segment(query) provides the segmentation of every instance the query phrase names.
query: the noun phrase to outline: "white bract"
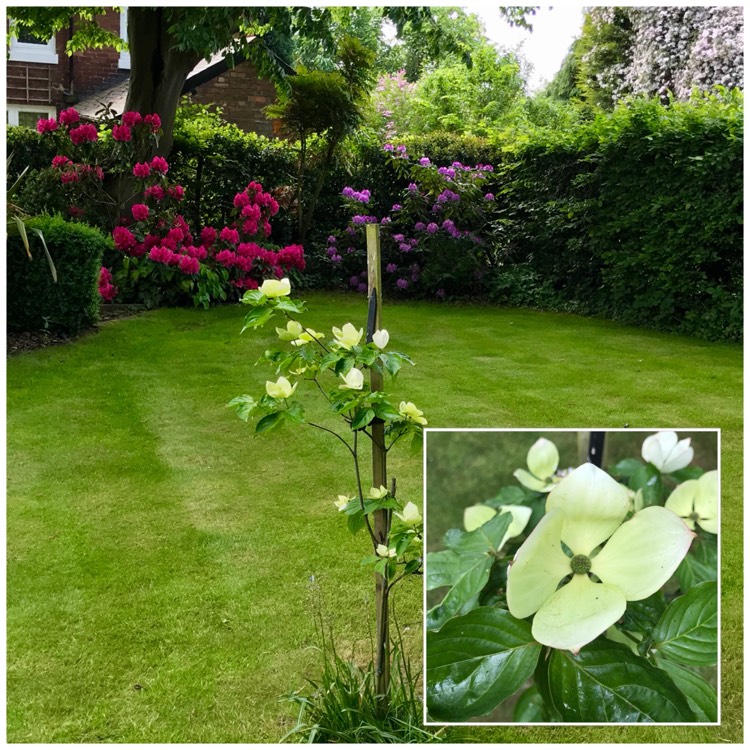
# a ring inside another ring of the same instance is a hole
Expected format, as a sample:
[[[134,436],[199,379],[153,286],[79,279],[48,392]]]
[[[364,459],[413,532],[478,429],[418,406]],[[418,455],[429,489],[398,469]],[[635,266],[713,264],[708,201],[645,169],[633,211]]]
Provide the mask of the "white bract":
[[[704,473],[698,480],[688,480],[676,487],[666,502],[665,507],[671,510],[683,519],[691,530],[695,529],[696,524],[706,531],[718,535],[719,525],[718,479],[718,472],[714,470]]]
[[[375,332],[372,337],[372,341],[376,344],[377,347],[382,350],[387,346],[389,339],[389,334],[387,330],[383,329]]]
[[[311,329],[305,330],[307,331],[302,331],[299,335],[299,337],[292,341],[292,346],[301,346],[305,344],[321,338],[325,335],[315,331]]]
[[[284,341],[291,341],[299,337],[303,330],[302,324],[294,320],[290,320],[285,328],[276,327],[276,331],[280,339]]]
[[[396,552],[395,548],[390,548],[383,544],[378,544],[376,549],[376,553],[379,557],[386,558],[391,558],[396,556]]]
[[[379,488],[371,487],[368,493],[367,497],[370,499],[382,499],[388,494],[388,490],[381,484]]]
[[[524,618],[534,615],[532,634],[537,641],[550,647],[577,652],[618,621],[625,611],[627,602],[644,599],[659,590],[670,577],[686,554],[695,535],[674,512],[659,506],[645,508],[623,524],[631,502],[625,489],[607,474],[591,464],[584,464],[565,477],[548,496],[545,515],[518,551],[508,570],[507,596],[508,608],[515,617]],[[562,543],[572,552],[572,558],[563,550]]]
[[[408,421],[412,421],[424,426],[427,422],[423,415],[423,411],[419,409],[411,402],[407,402],[401,401],[399,407],[399,413]]]
[[[467,532],[473,531],[480,527],[500,513],[507,512],[511,514],[512,520],[501,542],[498,546],[498,550],[502,548],[506,541],[521,534],[527,525],[531,515],[531,508],[518,505],[502,505],[497,509],[486,505],[478,504],[465,509],[464,514],[464,527]]]
[[[339,512],[343,511],[351,500],[353,498],[343,495],[338,495],[338,499],[333,503],[337,508]]]
[[[672,431],[662,431],[648,437],[644,441],[642,447],[642,456],[644,460],[650,463],[663,473],[670,473],[684,468],[689,465],[693,458],[694,453],[690,443],[690,437],[679,441],[676,433]]]
[[[345,389],[360,390],[363,388],[364,380],[364,375],[362,371],[357,368],[353,368],[345,375],[340,376],[344,381],[344,385],[339,386],[340,389]]]
[[[413,502],[409,501],[404,507],[402,512],[395,512],[394,515],[398,517],[402,522],[408,525],[415,525],[421,522],[422,518],[417,507]]]
[[[334,327],[332,329],[333,334],[338,344],[348,350],[360,343],[363,335],[363,329],[356,329],[355,326],[350,323],[346,323],[341,329]]]
[[[539,438],[530,448],[527,455],[527,464],[529,471],[522,469],[517,469],[513,475],[522,485],[534,491],[547,493],[556,485],[550,481],[558,468],[559,460],[559,454],[555,444],[544,438]]]
[[[291,285],[288,278],[284,278],[280,280],[270,279],[265,280],[258,290],[267,297],[271,298],[290,295],[291,291]]]
[[[266,391],[268,395],[274,398],[281,399],[289,398],[294,392],[297,386],[296,382],[293,386],[286,378],[282,376],[275,383],[271,381],[266,381]]]

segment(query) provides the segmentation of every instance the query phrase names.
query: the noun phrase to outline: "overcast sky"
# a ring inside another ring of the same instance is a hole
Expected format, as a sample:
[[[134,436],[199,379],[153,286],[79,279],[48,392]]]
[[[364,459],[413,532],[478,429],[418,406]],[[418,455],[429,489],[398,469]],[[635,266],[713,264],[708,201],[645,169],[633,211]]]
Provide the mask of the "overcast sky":
[[[572,42],[579,34],[582,25],[583,11],[581,5],[544,6],[539,8],[535,16],[531,17],[533,31],[512,27],[500,16],[497,6],[491,6],[485,3],[470,3],[463,6],[470,12],[476,13],[483,21],[486,27],[488,38],[500,46],[514,48],[520,44],[522,55],[534,66],[529,82],[530,91],[535,91],[554,77],[567,53]]]

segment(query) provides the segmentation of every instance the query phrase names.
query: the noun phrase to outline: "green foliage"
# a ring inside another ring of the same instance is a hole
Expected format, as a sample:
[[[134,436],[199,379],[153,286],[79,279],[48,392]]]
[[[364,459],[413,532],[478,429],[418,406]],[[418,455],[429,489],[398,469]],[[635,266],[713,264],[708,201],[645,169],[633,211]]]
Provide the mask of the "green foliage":
[[[718,596],[716,582],[704,582],[694,587],[684,595],[673,601],[663,613],[652,635],[654,648],[659,656],[690,666],[713,665],[717,660]]]
[[[633,102],[566,132],[549,132],[513,152],[504,168],[506,265],[525,269],[537,283],[526,290],[529,304],[540,295],[555,308],[614,318],[630,323],[715,339],[740,340],[742,328],[742,234],[741,217],[742,173],[742,96],[735,92],[696,99],[664,108],[657,100]],[[499,302],[522,298],[524,290],[505,281],[500,274],[494,296]]]
[[[451,619],[436,633],[428,632],[426,655],[428,665],[426,675],[428,686],[428,712],[433,719],[445,721],[464,721],[486,713],[517,690],[533,675],[542,647],[534,641],[529,623],[511,616],[506,610],[482,607],[462,616]]]
[[[110,241],[96,229],[80,224],[71,224],[58,217],[38,217],[28,221],[29,228],[41,230],[59,275],[56,284],[51,276],[42,246],[30,235],[33,258],[29,260],[20,238],[10,238],[8,244],[8,329],[30,331],[44,329],[60,331],[73,335],[97,322],[99,306],[98,281],[103,253],[110,247]]]
[[[677,689],[667,673],[655,667],[636,655],[626,646],[606,640],[597,640],[582,648],[579,654],[553,649],[547,658],[541,658],[536,674],[540,692],[549,696],[549,705],[562,721],[615,723],[696,721],[686,699]]]

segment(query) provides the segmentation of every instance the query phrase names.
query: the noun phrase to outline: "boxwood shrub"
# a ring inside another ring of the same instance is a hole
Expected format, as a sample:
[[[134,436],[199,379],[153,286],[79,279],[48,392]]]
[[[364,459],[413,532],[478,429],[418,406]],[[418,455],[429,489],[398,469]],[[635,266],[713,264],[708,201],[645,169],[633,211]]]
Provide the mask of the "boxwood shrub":
[[[28,232],[33,259],[29,259],[19,237],[9,238],[7,250],[7,318],[9,330],[18,331],[51,330],[73,335],[97,323],[99,306],[98,281],[103,253],[111,243],[99,230],[80,223],[69,223],[58,217],[43,216],[32,219],[26,225],[41,229],[56,268],[58,280],[54,282],[40,241],[34,232]]]

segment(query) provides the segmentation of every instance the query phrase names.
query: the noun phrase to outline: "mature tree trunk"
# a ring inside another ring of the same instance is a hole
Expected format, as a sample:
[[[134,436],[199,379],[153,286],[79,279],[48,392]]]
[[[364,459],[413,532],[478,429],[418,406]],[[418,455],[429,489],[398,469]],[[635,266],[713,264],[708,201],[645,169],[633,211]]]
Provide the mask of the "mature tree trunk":
[[[176,39],[169,33],[164,8],[131,7],[128,11],[128,39],[131,62],[130,84],[125,109],[137,111],[143,114],[156,113],[161,119],[163,133],[156,154],[167,155],[171,149],[175,117],[183,87],[189,73],[201,59],[200,53],[180,51],[176,47]]]

